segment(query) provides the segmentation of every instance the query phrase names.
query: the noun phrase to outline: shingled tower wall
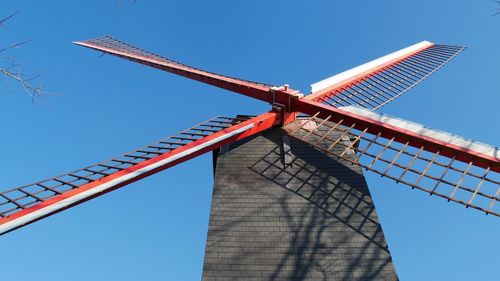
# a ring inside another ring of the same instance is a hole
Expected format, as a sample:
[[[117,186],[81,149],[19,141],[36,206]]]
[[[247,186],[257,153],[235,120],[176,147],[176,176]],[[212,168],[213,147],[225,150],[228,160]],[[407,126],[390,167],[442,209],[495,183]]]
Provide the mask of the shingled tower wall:
[[[398,280],[366,182],[359,168],[349,164],[345,165],[300,141],[290,137],[291,153],[286,157],[292,162],[284,167],[283,139],[284,133],[279,129],[273,129],[253,138],[223,148],[215,157],[215,178],[202,280],[206,281],[217,280],[341,280],[345,281],[376,280]]]

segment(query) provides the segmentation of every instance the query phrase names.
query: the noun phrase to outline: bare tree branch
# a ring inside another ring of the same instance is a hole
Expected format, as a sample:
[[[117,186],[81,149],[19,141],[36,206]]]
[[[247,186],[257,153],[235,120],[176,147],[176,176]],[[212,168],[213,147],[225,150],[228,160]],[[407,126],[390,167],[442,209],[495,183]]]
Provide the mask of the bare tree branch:
[[[6,51],[10,49],[14,49],[19,47],[31,41],[29,40],[21,42],[17,43],[14,43],[7,47],[0,49],[0,53]]]
[[[0,19],[0,27],[4,27],[5,22],[12,18],[21,12],[19,11],[16,12],[2,19]]]
[[[0,67],[0,73],[3,73],[5,77],[11,78],[12,79],[18,82],[24,89],[27,94],[31,97],[31,98],[33,102],[35,98],[40,95],[46,95],[42,88],[42,85],[36,86],[29,82],[32,81],[35,77],[27,79],[23,78],[21,73],[14,73]]]
[[[124,1],[120,0],[114,0],[114,1],[116,4],[118,8],[121,8],[122,6],[122,2]],[[133,4],[137,1],[135,0],[129,0],[127,1],[131,4]],[[109,1],[111,0],[107,0]]]
[[[4,82],[5,88],[9,88],[8,81],[13,81],[22,87],[25,92],[31,97],[33,103],[37,97],[41,97],[48,94],[43,91],[43,88],[41,84],[37,86],[35,84],[34,79],[39,76],[35,76],[30,78],[26,78],[20,69],[20,65],[17,61],[16,56],[7,56],[3,57],[0,57],[0,61],[9,62],[7,63],[0,63],[0,74],[3,74],[4,78]],[[5,53],[14,49],[18,49],[30,41],[21,41],[23,42],[13,43],[6,47],[0,49],[0,53]],[[5,27],[6,22],[11,19],[19,13],[18,11],[0,20],[0,27]]]
[[[496,12],[490,16],[495,16],[499,14],[500,14],[500,7],[498,7],[496,8]],[[492,1],[498,4],[500,6],[500,0],[494,0],[496,1]]]

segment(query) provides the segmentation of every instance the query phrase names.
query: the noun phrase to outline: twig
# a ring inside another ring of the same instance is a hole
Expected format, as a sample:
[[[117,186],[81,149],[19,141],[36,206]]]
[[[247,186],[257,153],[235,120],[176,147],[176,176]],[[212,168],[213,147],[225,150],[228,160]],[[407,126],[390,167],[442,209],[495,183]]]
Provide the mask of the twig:
[[[119,10],[121,8],[122,4],[122,0],[114,0],[114,1],[116,4]],[[130,0],[128,2],[131,4],[133,4],[137,1],[135,0]]]
[[[496,16],[496,15],[500,14],[500,7],[497,7],[497,11],[493,14],[490,16]],[[500,5],[500,1],[498,0],[494,0],[496,1],[492,1]]]
[[[0,53],[6,51],[10,49],[14,49],[20,47],[20,46],[25,44],[29,42],[30,42],[30,40],[26,40],[28,41],[24,41],[19,43],[14,43],[7,47],[0,49]]]
[[[14,13],[6,17],[7,18],[0,19],[0,27],[4,27],[5,26],[5,22],[12,18],[21,12],[19,11],[18,11]]]
[[[37,87],[30,83],[30,81],[37,77],[35,77],[28,79],[24,79],[21,74],[18,73],[16,74],[5,69],[0,67],[0,73],[3,73],[6,78],[10,78],[16,81],[23,87],[27,94],[31,97],[31,98],[33,102],[36,97],[37,96],[42,95],[46,95],[46,94],[42,89],[42,85],[41,85]]]

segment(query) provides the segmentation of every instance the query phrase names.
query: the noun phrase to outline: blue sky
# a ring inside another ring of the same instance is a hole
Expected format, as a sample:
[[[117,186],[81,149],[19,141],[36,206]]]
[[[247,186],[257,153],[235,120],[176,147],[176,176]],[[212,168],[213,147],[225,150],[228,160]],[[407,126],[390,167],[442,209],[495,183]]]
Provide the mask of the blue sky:
[[[2,190],[56,175],[115,156],[169,135],[217,115],[256,114],[269,110],[267,104],[142,66],[74,46],[70,42],[108,34],[180,61],[205,69],[247,79],[279,85],[286,83],[307,93],[311,83],[422,40],[468,46],[467,51],[413,90],[380,111],[497,146],[500,138],[498,106],[500,102],[500,16],[492,17],[497,5],[491,1],[244,1],[137,1],[118,9],[112,0],[61,1],[13,1],[0,3],[0,16],[21,10],[1,31],[1,46],[29,39],[30,43],[13,52],[27,74],[40,74],[47,91],[54,94],[35,104],[14,84],[0,86],[0,128],[2,132]],[[180,280],[198,280],[201,274],[212,186],[211,154],[200,157],[107,195],[4,236],[0,237],[0,280]],[[492,280],[500,267],[498,235],[500,227],[499,219],[440,200],[373,175],[367,176],[400,280]]]

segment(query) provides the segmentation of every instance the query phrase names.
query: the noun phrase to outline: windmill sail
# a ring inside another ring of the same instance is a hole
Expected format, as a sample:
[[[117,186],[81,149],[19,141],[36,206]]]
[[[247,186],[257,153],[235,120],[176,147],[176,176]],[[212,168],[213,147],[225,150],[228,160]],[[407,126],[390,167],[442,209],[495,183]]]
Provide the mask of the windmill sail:
[[[361,166],[368,170],[389,178],[397,182],[472,208],[480,210],[488,214],[500,216],[500,205],[496,203],[500,198],[500,150],[494,147],[397,118],[379,114],[369,110],[351,107],[341,109],[345,112],[353,113],[360,118],[358,124],[364,121],[372,122],[372,127],[365,125],[356,125],[356,121],[352,121],[341,117],[338,121],[331,122],[333,112],[326,116],[325,111],[287,126],[286,130],[292,135],[327,153]],[[391,127],[401,134],[391,134],[381,128],[385,126]],[[379,125],[379,132],[375,129]],[[325,141],[330,144],[325,146]],[[318,145],[322,141],[323,145]]]
[[[354,105],[370,109],[377,109],[385,105],[408,91],[442,67],[466,48],[463,47],[434,44],[427,41],[419,43],[364,64],[313,84],[311,94],[305,98],[316,101],[335,107]]]
[[[269,93],[273,86],[267,84],[255,82],[227,76],[210,72],[189,66],[133,46],[110,36],[106,36],[81,42],[74,42],[75,44],[96,50],[122,58],[188,78],[212,85],[221,88],[235,92],[268,102],[270,98]]]
[[[269,128],[276,123],[276,113],[266,113],[256,117],[248,118],[216,117],[189,129],[167,138],[112,159],[56,177],[6,191],[0,193],[0,235],[8,232],[45,217],[88,200],[165,169],[217,148],[229,142],[235,141]]]

